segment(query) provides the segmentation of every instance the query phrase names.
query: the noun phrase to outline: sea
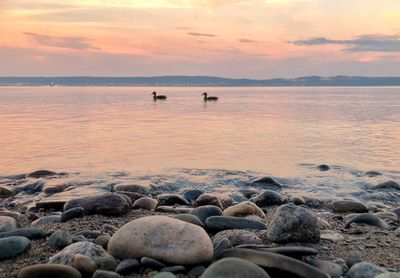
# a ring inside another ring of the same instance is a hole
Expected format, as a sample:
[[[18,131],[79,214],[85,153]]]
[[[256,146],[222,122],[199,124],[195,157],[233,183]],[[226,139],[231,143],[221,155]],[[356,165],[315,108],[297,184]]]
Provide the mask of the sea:
[[[285,193],[326,198],[351,198],[374,202],[399,202],[400,192],[378,192],[373,189],[376,184],[389,180],[400,182],[400,87],[105,87],[17,86],[13,87],[0,87],[0,186],[12,184],[14,176],[42,169],[68,173],[60,179],[45,182],[53,183],[67,182],[82,190],[86,186],[126,183],[137,183],[159,188],[166,191],[179,192],[188,188],[200,188],[206,191],[217,191],[229,193],[257,178],[268,176],[281,183]],[[167,100],[155,102],[150,94],[154,91],[167,96]],[[204,102],[202,92],[220,98],[215,102]],[[329,165],[329,171],[320,171],[319,165]],[[376,171],[380,175],[364,175],[369,171]]]

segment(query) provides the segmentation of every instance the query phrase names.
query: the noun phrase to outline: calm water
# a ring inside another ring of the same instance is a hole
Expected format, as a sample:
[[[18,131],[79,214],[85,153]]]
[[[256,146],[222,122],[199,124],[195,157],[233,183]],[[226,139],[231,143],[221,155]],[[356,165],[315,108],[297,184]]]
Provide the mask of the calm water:
[[[399,179],[400,166],[400,88],[180,88],[157,88],[157,92],[168,95],[168,100],[154,102],[150,94],[154,88],[134,87],[0,87],[0,175],[24,173],[37,169],[87,173],[113,173],[117,172],[169,174],[176,170],[182,178],[182,169],[209,169],[248,170],[310,184],[328,183],[333,186],[343,182],[347,184],[357,183],[361,173],[368,170],[378,170],[384,173],[383,179]],[[205,90],[221,99],[215,103],[204,103],[200,94]],[[314,168],[319,164],[332,165],[334,170],[322,173]]]

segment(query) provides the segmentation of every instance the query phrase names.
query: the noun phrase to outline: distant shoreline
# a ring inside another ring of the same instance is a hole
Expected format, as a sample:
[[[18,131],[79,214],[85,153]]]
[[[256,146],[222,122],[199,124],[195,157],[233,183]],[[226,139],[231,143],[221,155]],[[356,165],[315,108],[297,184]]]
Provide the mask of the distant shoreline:
[[[165,76],[143,77],[101,77],[79,76],[49,77],[17,77],[0,77],[0,86],[101,86],[117,86],[126,87],[130,86],[143,87],[357,87],[361,86],[372,87],[387,87],[400,86],[400,77],[370,77],[348,76],[340,76],[328,77],[312,76],[295,78],[291,79],[287,78],[280,78],[260,80],[254,79],[238,79],[207,76]]]

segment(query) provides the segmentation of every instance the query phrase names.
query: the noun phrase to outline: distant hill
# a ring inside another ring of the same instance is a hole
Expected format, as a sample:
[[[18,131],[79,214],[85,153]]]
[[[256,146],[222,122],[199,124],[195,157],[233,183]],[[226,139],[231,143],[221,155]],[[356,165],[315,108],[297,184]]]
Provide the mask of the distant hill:
[[[238,87],[245,86],[400,86],[400,77],[362,77],[340,76],[328,77],[312,76],[295,78],[293,79],[281,78],[261,80],[249,79],[238,79],[204,76],[167,76],[145,77],[87,77],[84,76],[80,77],[0,77],[0,86],[46,86],[52,84],[63,86],[150,86],[154,87],[159,86],[230,86]]]

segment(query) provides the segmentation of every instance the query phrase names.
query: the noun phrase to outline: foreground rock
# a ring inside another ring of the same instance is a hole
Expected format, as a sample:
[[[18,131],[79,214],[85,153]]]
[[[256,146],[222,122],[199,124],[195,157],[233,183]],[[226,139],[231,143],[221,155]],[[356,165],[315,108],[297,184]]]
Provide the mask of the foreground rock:
[[[386,270],[371,263],[365,262],[359,262],[361,263],[354,264],[346,274],[345,277],[350,278],[373,278],[382,273],[386,272]]]
[[[100,246],[90,242],[84,241],[82,242],[78,242],[70,245],[65,248],[50,258],[49,261],[50,263],[59,264],[70,265],[74,265],[75,255],[78,254],[90,257],[96,264],[98,269],[109,270],[114,270],[117,264],[114,258],[109,254]]]
[[[119,259],[149,257],[166,262],[179,265],[196,264],[204,263],[210,261],[213,256],[213,247],[210,239],[206,232],[201,227],[172,218],[163,216],[148,216],[131,221],[120,228],[111,238],[108,244],[108,250],[110,254]]]
[[[262,218],[266,218],[264,213],[258,206],[253,203],[249,201],[245,201],[233,206],[229,207],[223,211],[223,215],[226,216],[241,216],[254,215],[258,216]]]
[[[345,213],[349,212],[354,213],[361,213],[368,212],[368,211],[367,207],[363,204],[355,201],[342,200],[340,201],[334,201],[332,204],[332,208],[333,212],[338,213]]]
[[[74,268],[70,266],[63,265],[57,264],[38,264],[36,265],[32,265],[24,268],[20,270],[18,274],[18,278],[41,278],[48,277],[69,278],[81,278],[80,272]]]
[[[383,220],[375,215],[368,213],[361,213],[363,214],[358,214],[352,217],[346,222],[345,227],[346,228],[350,228],[351,223],[362,224],[366,224],[376,226],[381,228],[382,229],[389,230],[389,225]]]
[[[18,225],[17,221],[13,218],[8,216],[0,216],[0,232],[9,232],[14,230],[17,229]]]
[[[18,236],[11,236],[13,237],[9,237],[1,239],[0,240],[0,260],[10,259],[15,257],[23,253],[29,249],[31,245],[30,240],[24,237]]]
[[[296,206],[291,203],[289,204],[280,206],[276,211],[272,218],[267,231],[267,236],[271,241],[279,243],[294,242],[318,242],[320,238],[320,229],[318,223],[317,218],[313,212],[304,208]]]
[[[244,277],[259,278],[268,278],[269,276],[262,268],[253,263],[243,259],[235,258],[226,258],[217,261],[207,268],[201,277],[204,278],[220,278],[231,277],[236,278],[234,277],[240,278]]]
[[[70,210],[70,209],[78,207],[82,207],[85,214],[93,214],[116,215],[122,215],[126,213],[130,210],[130,206],[127,200],[122,196],[118,194],[110,193],[103,194],[75,199],[68,201],[64,206],[64,211]]]

